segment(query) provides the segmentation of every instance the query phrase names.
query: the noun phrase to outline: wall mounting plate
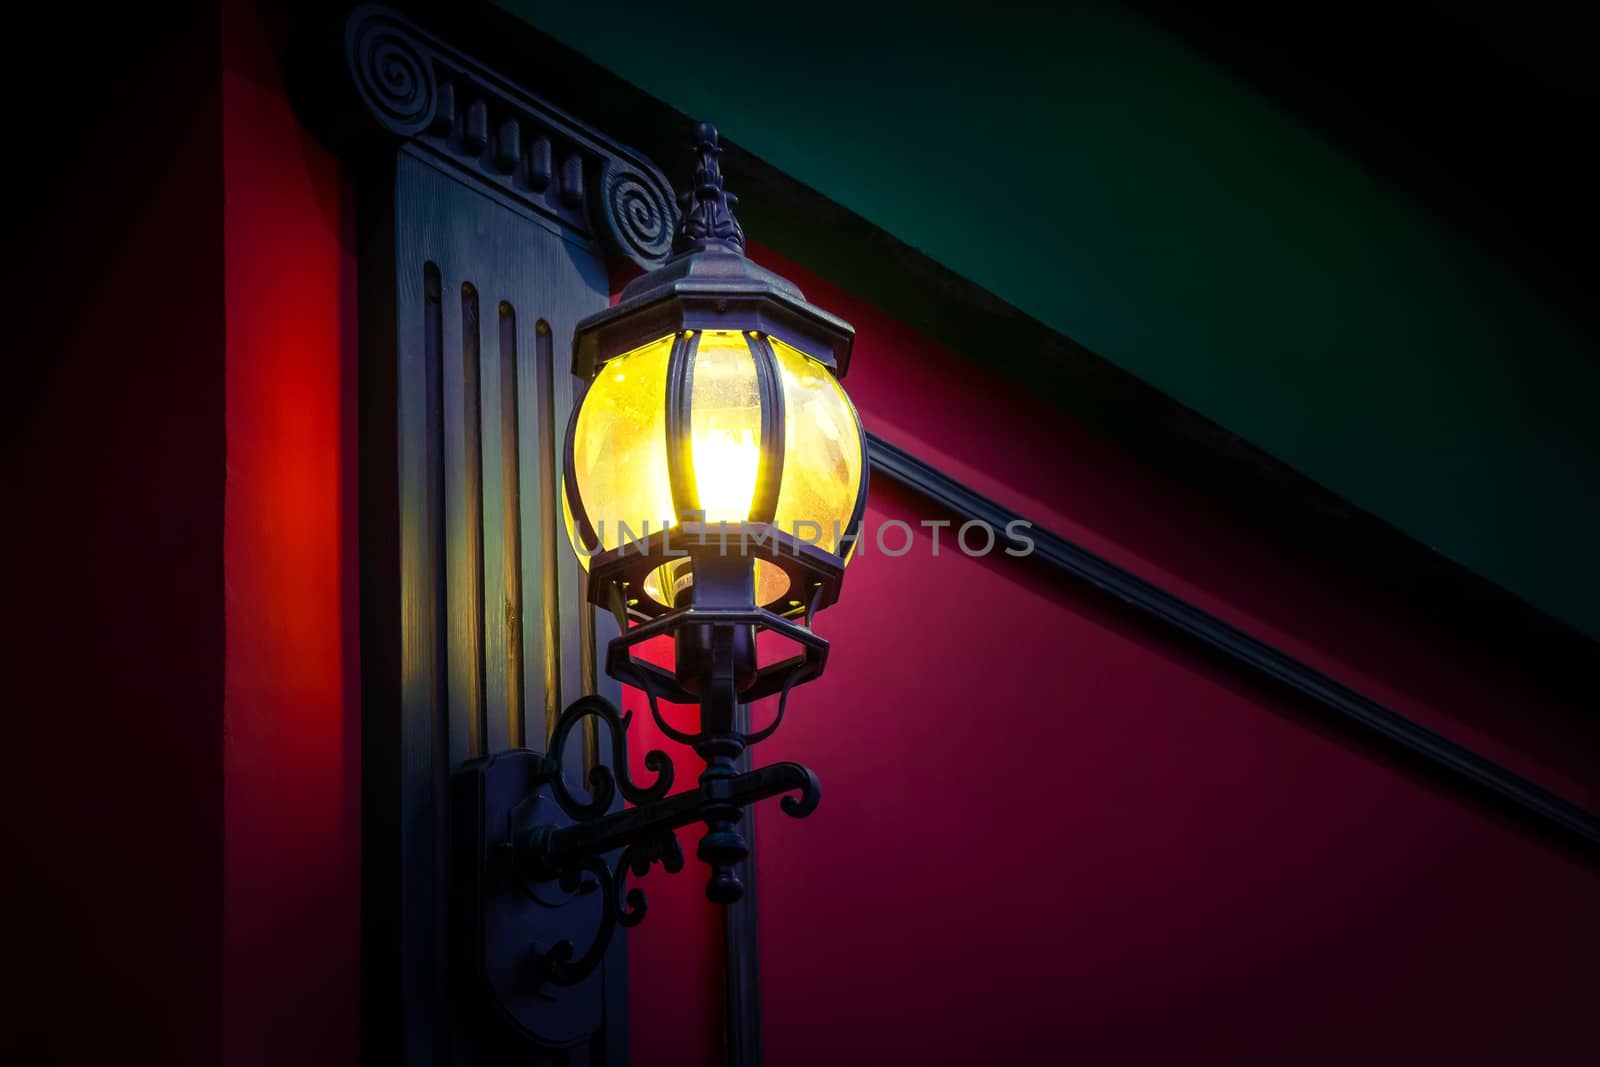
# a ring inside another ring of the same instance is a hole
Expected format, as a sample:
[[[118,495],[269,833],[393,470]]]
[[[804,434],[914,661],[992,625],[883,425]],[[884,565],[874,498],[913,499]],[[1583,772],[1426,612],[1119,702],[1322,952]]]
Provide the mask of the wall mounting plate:
[[[568,1047],[590,1039],[602,1027],[607,969],[602,966],[570,986],[541,978],[537,960],[564,940],[572,942],[575,956],[582,956],[602,927],[603,887],[594,883],[570,892],[553,880],[530,883],[514,868],[512,842],[535,826],[562,827],[573,824],[554,797],[547,776],[548,761],[541,753],[512,749],[463,764],[453,776],[451,812],[454,914],[451,922],[453,999],[464,1009],[486,1014],[484,1029],[509,1046]]]

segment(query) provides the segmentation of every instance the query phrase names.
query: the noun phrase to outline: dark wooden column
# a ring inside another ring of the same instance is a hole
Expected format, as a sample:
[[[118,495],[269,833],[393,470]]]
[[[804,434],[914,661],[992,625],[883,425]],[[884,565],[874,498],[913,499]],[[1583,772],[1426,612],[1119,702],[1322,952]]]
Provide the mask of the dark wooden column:
[[[470,931],[448,889],[452,854],[448,781],[465,762],[521,747],[542,752],[559,709],[586,691],[619,699],[617,683],[594,675],[594,647],[614,634],[584,605],[581,571],[562,530],[558,443],[583,386],[570,370],[570,340],[575,322],[609,303],[608,267],[622,260],[648,270],[666,257],[675,218],[670,185],[652,164],[390,10],[367,6],[330,25],[309,28],[291,62],[298,113],[317,134],[346,156],[358,174],[364,855],[363,1051],[374,1065],[624,1064],[627,1060],[626,943],[618,937],[595,973],[574,986],[543,989],[545,1025],[503,1016],[479,991]],[[585,773],[580,754],[566,773],[575,784]],[[596,738],[588,758],[609,756]],[[548,906],[582,908],[584,897]]]

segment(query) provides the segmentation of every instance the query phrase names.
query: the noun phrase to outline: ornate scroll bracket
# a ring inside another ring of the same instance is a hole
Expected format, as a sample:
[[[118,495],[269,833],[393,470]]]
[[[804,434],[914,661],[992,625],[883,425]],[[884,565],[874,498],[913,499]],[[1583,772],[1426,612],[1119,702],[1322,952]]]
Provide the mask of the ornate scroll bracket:
[[[458,920],[468,925],[459,941],[473,951],[467,963],[494,993],[504,1012],[526,1032],[548,1032],[566,989],[586,983],[607,957],[617,928],[634,927],[646,916],[644,891],[627,883],[659,863],[670,874],[682,870],[685,858],[675,831],[694,822],[716,823],[753,802],[783,794],[782,809],[794,818],[809,815],[820,801],[817,777],[798,763],[779,763],[740,774],[706,772],[697,787],[670,794],[675,769],[665,753],[653,750],[642,761],[656,778],[644,787],[630,777],[626,735],[629,719],[600,697],[587,695],[568,706],[556,724],[547,756],[521,749],[470,762],[459,771],[454,784],[459,902],[473,904]],[[610,735],[612,763],[589,771],[587,798],[575,793],[562,776],[567,746],[583,719],[592,718]],[[727,882],[714,876],[706,892],[718,901]],[[714,866],[726,856],[707,854],[703,843],[701,856]],[[634,806],[611,810],[619,793]],[[743,842],[730,840],[726,846],[743,854]]]
[[[341,54],[337,62],[314,46],[290,70],[301,117],[337,152],[378,138],[412,144],[465,178],[603,244],[607,250],[649,271],[668,259],[678,219],[671,184],[645,157],[601,134],[477,62],[385,6],[362,5],[344,18]]]
[[[652,865],[659,862],[668,873],[676,873],[683,868],[684,856],[673,829],[644,833],[624,849],[614,867],[606,863],[603,857],[591,855],[578,858],[561,867],[554,877],[563,893],[598,893],[601,907],[599,925],[588,948],[580,958],[573,960],[574,943],[565,937],[547,948],[537,941],[530,945],[529,959],[532,983],[541,986],[548,982],[567,987],[582,981],[603,961],[617,927],[633,927],[643,920],[648,905],[643,890],[625,885],[629,873],[642,878]]]

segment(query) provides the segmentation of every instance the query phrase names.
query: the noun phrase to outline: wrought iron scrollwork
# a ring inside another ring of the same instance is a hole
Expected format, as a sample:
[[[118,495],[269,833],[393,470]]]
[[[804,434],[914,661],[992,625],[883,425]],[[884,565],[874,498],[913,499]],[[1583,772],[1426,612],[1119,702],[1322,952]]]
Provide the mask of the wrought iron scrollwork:
[[[343,71],[331,77],[320,63],[298,64],[291,69],[297,106],[323,139],[338,150],[376,136],[410,141],[453,170],[462,180],[490,189],[538,215],[552,217],[648,272],[670,257],[679,218],[670,182],[652,163],[473,60],[392,9],[377,4],[354,7],[344,22]],[[361,107],[349,108],[347,98],[352,90]]]
[[[554,795],[564,811],[575,820],[589,819],[609,811],[619,787],[624,800],[636,805],[643,805],[668,795],[675,778],[675,768],[669,756],[659,749],[648,751],[644,758],[645,768],[655,774],[654,783],[642,788],[632,780],[625,733],[631,721],[631,713],[622,714],[608,701],[596,695],[588,695],[578,699],[561,714],[552,733],[549,748],[553,764],[550,782]],[[581,801],[570,791],[558,769],[564,764],[565,749],[579,723],[586,718],[593,718],[606,727],[611,741],[613,768],[598,763],[587,774],[591,800]]]
[[[630,872],[637,877],[645,876],[652,864],[659,862],[667,873],[674,874],[682,870],[684,858],[675,830],[669,830],[644,838],[625,849],[616,869],[616,890],[619,895],[619,910],[617,918],[619,925],[630,928],[638,924],[645,916],[647,904],[643,891],[636,887],[626,887],[626,878]]]
[[[574,985],[589,975],[603,961],[617,927],[630,928],[637,925],[646,915],[647,903],[643,890],[626,885],[629,873],[642,878],[656,862],[669,873],[681,871],[684,859],[675,831],[670,829],[646,836],[624,848],[614,866],[609,866],[601,856],[576,857],[556,877],[564,891],[576,893],[600,893],[601,917],[592,941],[581,957],[574,959],[575,945],[565,938],[546,950],[531,945],[530,962],[536,984]]]
[[[560,876],[561,887],[568,892],[592,893],[599,887],[602,912],[597,931],[589,947],[580,958],[572,959],[575,949],[571,940],[562,939],[543,952],[537,944],[530,946],[530,962],[535,984],[540,985],[549,982],[560,985],[573,985],[589,975],[604,958],[617,923],[618,907],[613,889],[613,875],[601,856],[577,858]],[[583,879],[584,874],[592,876],[596,881],[586,883]]]
[[[569,706],[558,720],[540,778],[572,825],[541,824],[510,841],[508,849],[525,892],[536,898],[534,886],[553,881],[568,894],[599,894],[600,914],[596,931],[581,956],[570,938],[547,947],[531,946],[530,963],[537,984],[574,985],[592,973],[605,956],[618,927],[635,927],[646,915],[647,902],[642,889],[628,884],[629,876],[642,877],[657,863],[670,874],[682,870],[685,859],[675,831],[703,819],[709,826],[699,851],[714,870],[707,894],[720,901],[734,900],[742,889],[730,866],[745,850],[732,821],[740,810],[754,801],[783,794],[782,811],[797,818],[811,814],[820,800],[820,785],[814,773],[797,763],[783,762],[735,775],[725,759],[713,758],[721,771],[709,767],[696,788],[669,794],[675,773],[670,759],[658,749],[645,754],[645,766],[657,776],[649,786],[640,786],[629,775],[626,731],[632,719],[598,696],[585,696]],[[593,717],[609,731],[614,767],[596,766],[587,777],[591,795],[586,801],[573,794],[560,773],[564,751],[581,721]],[[608,812],[618,793],[633,806]],[[738,735],[721,735],[724,743],[741,748]]]

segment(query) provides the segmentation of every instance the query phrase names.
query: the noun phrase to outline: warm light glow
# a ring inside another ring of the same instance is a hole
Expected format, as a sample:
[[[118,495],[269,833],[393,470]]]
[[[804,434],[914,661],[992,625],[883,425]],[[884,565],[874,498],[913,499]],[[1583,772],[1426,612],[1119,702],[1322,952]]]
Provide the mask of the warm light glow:
[[[619,547],[624,529],[633,539],[644,536],[644,524],[657,531],[676,520],[668,477],[666,446],[666,403],[667,373],[673,338],[669,336],[613,359],[591,385],[578,414],[573,443],[573,463],[580,497],[599,536],[601,552]],[[582,551],[573,520],[571,502],[564,500],[569,538],[587,568],[588,556]]]
[[[694,434],[693,443],[694,468],[700,503],[708,522],[739,522],[747,519],[755,488],[760,456],[758,444],[747,430],[736,438],[729,430],[717,429]]]
[[[591,385],[577,414],[572,461],[579,495],[605,552],[671,524],[694,508],[694,500],[673,500],[668,460],[667,399],[675,337],[668,336],[608,361]],[[840,544],[853,516],[864,472],[862,440],[853,407],[829,368],[777,338],[770,338],[784,399],[784,456],[772,523],[782,532],[848,558],[853,547]],[[751,515],[763,470],[762,409],[756,361],[745,335],[737,331],[706,331],[698,336],[689,373],[688,459],[699,506],[708,522],[740,523],[766,517]],[[643,594],[668,605],[693,581],[682,563],[665,565],[645,579]],[[790,594],[788,578],[780,568],[758,561],[755,578],[759,602],[772,603]],[[563,498],[569,536],[588,566],[573,523],[573,502]]]
[[[669,607],[676,606],[678,597],[693,587],[693,575],[688,559],[677,559],[657,567],[642,582],[644,593],[656,601]],[[788,576],[781,568],[758,558],[754,563],[754,587],[757,603],[765,605],[781,599],[789,592],[791,584]],[[798,606],[798,602],[793,602],[790,606]]]
[[[773,522],[782,530],[809,539],[820,529],[819,547],[837,553],[854,511],[862,480],[862,444],[854,409],[839,382],[826,367],[773,336],[770,340],[782,376],[786,422],[783,476]],[[796,529],[802,523],[815,523],[817,528]],[[846,560],[853,553],[854,541],[845,552]]]
[[[693,367],[691,391],[691,452],[699,504],[708,522],[743,522],[749,519],[760,466],[760,395],[755,363],[743,334],[731,331],[707,331],[700,336]]]

